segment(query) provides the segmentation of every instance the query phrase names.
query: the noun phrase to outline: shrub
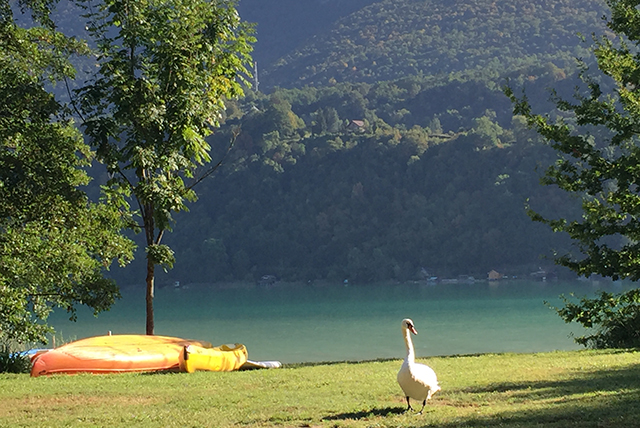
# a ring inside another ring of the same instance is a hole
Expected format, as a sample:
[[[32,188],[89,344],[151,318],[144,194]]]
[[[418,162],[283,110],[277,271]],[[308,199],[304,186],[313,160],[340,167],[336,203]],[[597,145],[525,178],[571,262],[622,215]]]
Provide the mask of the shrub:
[[[31,368],[31,362],[29,357],[19,352],[13,351],[10,346],[5,344],[0,347],[0,373],[28,373]]]
[[[580,299],[578,303],[572,302],[563,296],[561,296],[565,304],[564,308],[554,308],[563,320],[568,323],[575,321],[590,330],[588,334],[574,338],[575,342],[587,347],[596,349],[611,348],[640,348],[640,289],[634,289],[618,294],[600,291],[596,297],[591,299],[584,297]]]

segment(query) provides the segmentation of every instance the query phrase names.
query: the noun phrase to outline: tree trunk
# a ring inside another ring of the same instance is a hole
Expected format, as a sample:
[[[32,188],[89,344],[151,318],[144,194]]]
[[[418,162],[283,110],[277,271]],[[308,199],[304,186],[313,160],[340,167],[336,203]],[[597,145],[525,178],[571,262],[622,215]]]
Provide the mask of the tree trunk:
[[[155,266],[152,260],[147,256],[147,265],[146,288],[146,335],[154,335],[154,312],[153,308],[154,290],[154,268]]]

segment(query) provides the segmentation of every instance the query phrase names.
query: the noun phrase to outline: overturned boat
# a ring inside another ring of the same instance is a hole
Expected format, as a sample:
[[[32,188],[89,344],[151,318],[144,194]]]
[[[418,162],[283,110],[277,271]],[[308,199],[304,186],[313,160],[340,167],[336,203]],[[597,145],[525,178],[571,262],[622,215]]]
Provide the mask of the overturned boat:
[[[87,338],[75,341],[45,352],[36,353],[33,357],[32,377],[62,373],[109,373],[132,372],[168,371],[193,372],[197,370],[222,371],[231,371],[246,368],[281,367],[280,362],[257,362],[249,361],[246,347],[240,343],[215,346],[208,342],[164,336],[134,335],[108,335]]]

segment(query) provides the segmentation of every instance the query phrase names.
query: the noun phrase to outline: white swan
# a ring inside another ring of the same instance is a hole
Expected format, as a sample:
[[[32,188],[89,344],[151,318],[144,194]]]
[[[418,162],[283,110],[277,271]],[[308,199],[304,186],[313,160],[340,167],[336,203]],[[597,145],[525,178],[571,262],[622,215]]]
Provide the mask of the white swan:
[[[397,375],[397,380],[405,395],[407,403],[407,411],[413,410],[410,404],[410,398],[417,400],[422,401],[422,407],[419,413],[421,414],[427,402],[435,393],[441,389],[438,383],[436,375],[432,368],[415,362],[415,353],[410,333],[418,334],[411,319],[404,319],[402,322],[402,329],[407,351],[407,355]]]

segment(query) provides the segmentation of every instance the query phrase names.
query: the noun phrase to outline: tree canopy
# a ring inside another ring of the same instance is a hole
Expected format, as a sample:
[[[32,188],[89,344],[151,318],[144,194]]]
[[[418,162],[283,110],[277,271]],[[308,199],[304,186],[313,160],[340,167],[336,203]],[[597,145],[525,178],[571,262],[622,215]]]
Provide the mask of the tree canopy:
[[[35,25],[27,29],[17,25],[8,1],[0,4],[0,338],[18,341],[46,341],[46,334],[52,330],[45,322],[52,308],[59,307],[67,310],[74,318],[77,305],[86,305],[98,312],[108,309],[119,295],[115,281],[104,277],[104,271],[117,259],[123,265],[132,259],[133,243],[119,234],[127,218],[117,205],[91,202],[80,188],[90,182],[84,167],[89,165],[93,156],[66,110],[44,86],[73,76],[74,69],[69,60],[70,55],[87,53],[86,45],[57,32],[49,16],[50,1],[21,1],[20,6],[32,12]]]
[[[530,126],[546,139],[559,155],[558,161],[546,171],[543,183],[556,186],[582,199],[582,217],[576,219],[550,218],[531,211],[532,218],[548,225],[555,231],[567,233],[577,245],[578,253],[558,254],[557,262],[584,276],[597,274],[615,279],[626,278],[636,281],[640,279],[640,61],[638,50],[640,43],[640,12],[637,8],[637,1],[625,0],[607,0],[610,11],[606,26],[618,37],[594,36],[594,52],[601,75],[596,76],[586,69],[583,73],[584,84],[572,102],[556,96],[556,105],[560,114],[555,116],[535,114],[525,97],[516,97],[512,89],[506,89],[514,104],[514,112],[525,116]],[[558,312],[567,322],[576,321],[589,328],[599,327],[596,334],[577,339],[582,343],[597,347],[606,346],[640,346],[640,332],[637,327],[640,316],[640,293],[635,289],[618,295],[604,294],[596,299],[584,299],[578,304],[569,304]]]
[[[246,74],[253,40],[250,27],[242,22],[232,2],[204,0],[105,0],[98,9],[91,13],[89,30],[98,45],[98,71],[90,82],[79,91],[83,115],[83,128],[100,161],[104,163],[112,177],[107,184],[107,194],[124,202],[132,196],[145,238],[147,265],[146,285],[147,293],[147,335],[154,332],[153,307],[155,265],[171,268],[174,260],[173,251],[161,241],[166,231],[171,230],[174,212],[186,210],[186,202],[196,200],[193,183],[198,181],[196,169],[211,161],[209,144],[205,139],[218,124],[226,100],[242,95],[241,83]]]

